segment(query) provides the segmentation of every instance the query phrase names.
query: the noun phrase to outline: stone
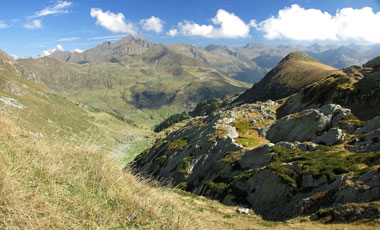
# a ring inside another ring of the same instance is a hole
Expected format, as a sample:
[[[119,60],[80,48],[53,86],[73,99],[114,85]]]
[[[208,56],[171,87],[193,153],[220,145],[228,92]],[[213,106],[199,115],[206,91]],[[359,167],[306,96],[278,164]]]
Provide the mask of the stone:
[[[339,128],[331,128],[330,130],[317,137],[313,142],[318,144],[322,144],[330,146],[346,140],[346,136],[344,132]]]
[[[293,115],[289,115],[284,117],[277,121],[271,126],[267,132],[266,138],[272,142],[275,143],[282,141],[289,141],[287,142],[298,141],[302,142],[305,141],[309,141],[315,138],[317,132],[323,131],[330,121],[330,118],[326,116],[322,113],[316,110],[309,110]]]
[[[312,187],[313,187],[313,176],[308,174],[304,175],[302,177],[302,184],[301,186],[305,188]]]
[[[249,215],[249,209],[247,208],[239,208],[238,207],[237,212],[241,214]]]
[[[246,152],[239,161],[239,165],[243,168],[256,168],[261,167],[267,164],[272,159],[273,155],[272,148],[274,145],[273,143],[268,143],[252,150]]]
[[[373,118],[368,124],[361,128],[359,128],[353,133],[356,134],[361,134],[370,132],[377,129],[380,129],[380,116],[376,116],[378,117]]]

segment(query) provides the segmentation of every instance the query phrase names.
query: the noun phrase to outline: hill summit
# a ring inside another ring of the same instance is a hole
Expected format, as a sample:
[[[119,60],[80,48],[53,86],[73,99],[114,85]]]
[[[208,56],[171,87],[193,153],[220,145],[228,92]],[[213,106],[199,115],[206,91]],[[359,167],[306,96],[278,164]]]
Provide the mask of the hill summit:
[[[280,61],[278,65],[274,68],[258,83],[241,95],[236,101],[243,103],[251,103],[256,101],[275,100],[289,96],[299,91],[299,90],[312,83],[321,80],[338,69],[321,63],[309,56],[301,52],[292,52]]]

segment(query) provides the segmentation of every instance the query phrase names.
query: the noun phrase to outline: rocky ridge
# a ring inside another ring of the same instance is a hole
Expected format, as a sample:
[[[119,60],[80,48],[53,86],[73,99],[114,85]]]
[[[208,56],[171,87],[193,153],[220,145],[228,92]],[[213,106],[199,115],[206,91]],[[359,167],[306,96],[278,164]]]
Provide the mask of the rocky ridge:
[[[306,87],[298,93],[290,97],[286,102],[278,111],[279,117],[298,112],[305,109],[312,108],[318,108],[324,105],[332,103],[339,104],[350,109],[353,113],[356,116],[362,120],[369,120],[380,115],[380,56],[369,61],[362,66],[353,66],[345,68],[330,75],[325,78]]]
[[[160,180],[166,180],[185,190],[214,199],[220,200],[223,204],[245,206],[253,209],[255,213],[272,220],[282,220],[301,215],[312,215],[316,219],[324,218],[320,210],[329,210],[349,204],[372,202],[380,199],[379,177],[380,173],[380,147],[367,141],[378,142],[379,127],[377,118],[367,124],[361,123],[352,114],[350,110],[334,104],[328,104],[319,109],[310,109],[286,116],[276,121],[276,110],[281,104],[271,101],[243,105],[226,111],[215,112],[211,115],[191,119],[187,125],[173,132],[137,157],[131,165],[138,173],[149,174]],[[363,213],[369,210],[363,208]],[[365,146],[371,146],[370,150]]]

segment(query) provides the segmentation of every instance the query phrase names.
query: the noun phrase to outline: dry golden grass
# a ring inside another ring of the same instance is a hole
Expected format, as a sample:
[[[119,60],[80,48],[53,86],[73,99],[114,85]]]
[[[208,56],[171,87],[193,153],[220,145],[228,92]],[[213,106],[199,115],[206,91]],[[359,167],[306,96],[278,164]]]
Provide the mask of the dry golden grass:
[[[174,229],[308,229],[312,228],[343,229],[376,228],[376,226],[363,225],[359,226],[343,225],[324,225],[307,221],[303,223],[297,220],[287,224],[263,221],[260,217],[253,215],[247,216],[236,213],[235,207],[227,207],[215,202],[175,189],[161,188],[155,183],[134,176],[127,171],[123,171],[115,162],[104,153],[94,150],[89,146],[77,147],[62,143],[49,144],[43,139],[36,137],[31,133],[21,129],[10,119],[4,115],[0,115],[0,229]]]
[[[9,120],[0,116],[0,229],[144,229],[183,229],[189,227],[189,216],[181,214],[181,208],[173,206],[167,192],[162,192],[160,188],[153,187],[117,167],[115,163],[101,152],[97,152],[88,147],[64,147],[47,145],[43,140],[33,138],[33,136],[19,129]]]

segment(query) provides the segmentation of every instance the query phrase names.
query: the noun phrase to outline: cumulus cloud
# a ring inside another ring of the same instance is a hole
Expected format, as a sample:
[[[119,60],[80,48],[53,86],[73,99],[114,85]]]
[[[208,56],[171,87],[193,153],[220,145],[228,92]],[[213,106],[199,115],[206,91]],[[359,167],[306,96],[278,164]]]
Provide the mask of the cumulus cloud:
[[[60,1],[62,0],[54,2],[54,4],[49,6],[45,8],[40,11],[36,12],[33,17],[41,17],[49,15],[64,14],[68,13],[68,11],[66,8],[70,7],[72,4],[72,2],[64,1]]]
[[[163,26],[164,22],[159,18],[154,16],[150,17],[151,18],[141,20],[140,23],[142,24],[142,28],[147,31],[153,31],[157,33],[158,33],[162,32],[163,28]]]
[[[40,57],[48,56],[52,54],[54,52],[58,50],[60,51],[64,51],[63,47],[61,47],[63,46],[58,44],[56,47],[48,49],[48,50],[43,51],[40,53]]]
[[[123,14],[122,13],[118,13],[116,14],[112,12],[108,11],[103,12],[103,10],[101,9],[96,8],[92,8],[90,12],[91,17],[95,18],[97,19],[96,24],[101,26],[115,33],[117,32],[134,34],[137,32],[136,31],[132,23],[127,23]]]
[[[169,30],[166,34],[173,37],[174,36],[178,35],[178,30],[176,29],[173,29]]]
[[[35,19],[35,20],[23,24],[23,27],[29,29],[37,29],[42,28],[42,24],[41,20]]]
[[[187,36],[200,36],[210,38],[231,38],[248,37],[250,29],[248,25],[237,16],[233,13],[230,13],[222,9],[219,9],[215,17],[211,19],[213,25],[200,25],[196,23],[184,20],[186,21],[178,23],[178,29],[181,34]]]
[[[285,8],[279,11],[277,16],[269,18],[257,24],[254,22],[251,26],[264,33],[264,37],[271,40],[274,39],[290,39],[300,41],[324,40],[339,41],[352,39],[365,42],[378,43],[380,42],[380,30],[376,29],[380,23],[380,12],[374,13],[372,9],[368,7],[365,7],[361,9],[345,8],[337,10],[335,15],[332,15],[327,12],[323,12],[318,9],[305,9],[295,4],[290,7]]]

